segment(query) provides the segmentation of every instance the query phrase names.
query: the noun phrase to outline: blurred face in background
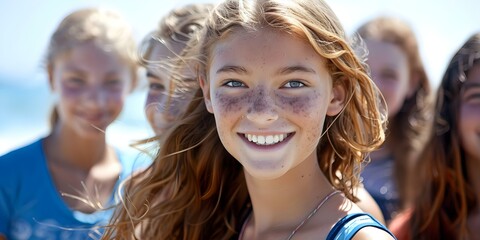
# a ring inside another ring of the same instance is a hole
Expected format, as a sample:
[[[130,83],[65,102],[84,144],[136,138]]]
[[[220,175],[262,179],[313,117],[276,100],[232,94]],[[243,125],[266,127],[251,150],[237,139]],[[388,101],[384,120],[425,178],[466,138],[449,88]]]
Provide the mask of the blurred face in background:
[[[406,55],[400,48],[393,44],[370,39],[365,39],[365,40],[369,53],[367,61],[371,71],[371,77],[382,93],[386,101],[388,109],[388,114],[389,118],[394,117],[400,110],[405,100],[408,96],[410,79],[410,69]]]
[[[458,125],[461,143],[466,154],[467,160],[474,161],[478,164],[480,164],[480,63],[476,63],[470,70],[467,75],[466,81],[462,86],[460,111]]]
[[[89,137],[96,137],[100,136],[104,137],[106,128],[118,117],[122,110],[126,98],[131,89],[132,83],[132,79],[131,66],[129,65],[113,52],[108,52],[97,46],[92,42],[86,42],[76,46],[72,49],[60,54],[54,59],[49,68],[49,76],[52,89],[58,96],[57,109],[59,116],[59,126],[63,129],[68,129],[80,136]]]
[[[183,46],[181,43],[171,43],[168,47],[160,43],[152,44],[151,50],[147,57],[147,63],[146,67],[149,86],[145,106],[145,110],[147,118],[156,135],[161,135],[171,128],[175,122],[185,111],[188,105],[192,99],[197,88],[193,72],[186,67],[178,73],[181,75],[181,83],[172,80],[172,70],[170,60],[175,57],[174,53],[179,54]]]

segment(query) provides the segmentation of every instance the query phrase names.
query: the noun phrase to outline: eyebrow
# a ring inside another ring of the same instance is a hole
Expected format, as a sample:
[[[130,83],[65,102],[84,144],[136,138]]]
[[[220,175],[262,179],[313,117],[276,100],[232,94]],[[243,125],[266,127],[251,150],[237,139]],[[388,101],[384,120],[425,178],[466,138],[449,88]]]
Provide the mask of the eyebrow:
[[[217,74],[222,73],[231,73],[246,74],[249,72],[243,67],[232,65],[225,65],[216,71]]]
[[[278,71],[277,71],[276,75],[283,75],[292,73],[297,72],[311,73],[316,74],[316,72],[314,69],[303,66],[297,65],[295,66],[290,66],[282,68]],[[217,75],[219,73],[226,73],[231,72],[241,74],[246,74],[249,72],[243,67],[231,65],[225,65],[216,71]]]
[[[465,88],[470,89],[468,88],[473,88],[480,87],[480,83],[474,82],[465,82],[463,86]]]
[[[297,66],[293,66],[285,67],[281,69],[277,72],[277,75],[284,75],[292,73],[297,72],[311,73],[316,74],[316,72],[314,69],[307,67],[299,65],[295,65]]]
[[[77,74],[83,75],[87,72],[75,66],[70,65],[66,65],[64,69],[66,70],[66,72]]]
[[[89,75],[89,71],[88,70],[84,70],[76,66],[68,65],[66,65],[65,68],[66,72],[72,74],[77,74],[84,77],[84,76]],[[114,75],[112,76],[116,76],[121,73],[119,72],[121,71],[117,71],[114,70],[104,73],[104,76],[108,77]]]
[[[146,77],[149,78],[155,78],[159,79],[159,76],[158,76],[153,73],[149,71],[146,72]]]

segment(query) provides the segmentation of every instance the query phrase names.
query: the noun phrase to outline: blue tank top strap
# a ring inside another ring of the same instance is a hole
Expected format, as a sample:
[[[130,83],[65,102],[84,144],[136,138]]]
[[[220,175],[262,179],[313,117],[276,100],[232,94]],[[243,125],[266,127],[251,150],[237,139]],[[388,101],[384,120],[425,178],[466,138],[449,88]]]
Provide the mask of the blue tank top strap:
[[[394,235],[382,224],[372,216],[366,213],[352,213],[354,214],[349,214],[344,217],[337,222],[331,230],[327,236],[326,240],[348,240],[352,239],[355,234],[361,229],[365,227],[375,227],[385,231],[391,235],[395,239],[396,239]]]

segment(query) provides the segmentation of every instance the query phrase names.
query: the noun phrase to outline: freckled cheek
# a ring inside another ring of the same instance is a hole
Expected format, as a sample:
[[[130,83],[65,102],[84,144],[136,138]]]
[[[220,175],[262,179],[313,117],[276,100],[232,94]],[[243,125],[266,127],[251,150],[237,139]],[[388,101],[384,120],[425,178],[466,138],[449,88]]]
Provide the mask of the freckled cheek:
[[[305,148],[310,150],[315,149],[318,144],[320,140],[321,135],[321,131],[319,127],[317,126],[311,126],[310,128],[306,128],[306,133],[307,131],[306,138],[306,142],[304,145]]]
[[[105,90],[107,91],[101,91],[100,93],[107,103],[107,104],[114,105],[118,105],[121,107],[122,107],[127,97],[127,93],[120,91],[111,91]]]
[[[170,112],[175,115],[178,116],[182,114],[186,111],[186,109],[192,100],[194,96],[192,92],[189,92],[185,93],[180,93],[176,95],[176,96],[172,98],[170,104],[169,103]]]
[[[86,90],[82,88],[78,88],[65,86],[61,86],[61,89],[59,93],[62,99],[73,99],[82,97],[86,91]]]
[[[378,82],[379,81],[375,82],[377,87],[378,87],[381,92],[381,93],[385,95],[385,97],[392,95],[393,95],[398,91],[398,87],[397,84],[390,83]]]
[[[149,91],[146,98],[144,109],[148,120],[150,123],[150,124],[154,125],[154,116],[160,113],[161,112],[161,108],[159,103],[161,97],[157,94],[152,93]]]
[[[157,107],[161,105],[163,106],[162,102],[163,103],[167,97],[165,94],[158,93],[150,91],[147,94],[146,100],[145,103],[145,107],[157,106]]]
[[[479,129],[480,127],[480,104],[469,104],[461,107],[460,118],[460,127],[465,128]]]
[[[214,105],[214,109],[219,114],[226,116],[232,116],[242,112],[244,110],[249,107],[249,102],[253,101],[249,95],[250,94],[245,94],[234,96],[219,91],[215,94],[215,98],[212,103]]]
[[[325,105],[327,104],[324,100],[323,104],[320,100],[320,94],[314,93],[310,94],[296,96],[287,96],[279,94],[276,94],[276,103],[279,108],[285,111],[290,112],[296,115],[303,117],[309,117],[318,115],[320,110],[322,109],[322,104]]]
[[[230,152],[233,156],[231,140],[233,136],[232,133],[232,128],[235,124],[237,119],[238,121],[238,117],[236,118],[230,115],[217,114],[219,113],[217,111],[214,116],[215,117],[215,121],[217,132],[218,135],[222,143],[228,152]]]

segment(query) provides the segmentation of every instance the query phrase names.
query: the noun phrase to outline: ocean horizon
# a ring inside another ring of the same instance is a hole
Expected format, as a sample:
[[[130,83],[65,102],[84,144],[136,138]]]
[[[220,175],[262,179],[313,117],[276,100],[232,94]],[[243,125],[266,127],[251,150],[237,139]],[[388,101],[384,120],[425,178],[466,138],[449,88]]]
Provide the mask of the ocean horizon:
[[[46,79],[41,76],[27,77],[22,77],[0,76],[0,156],[12,150],[30,143],[48,134],[49,130],[49,118],[53,105],[53,96],[51,93]],[[141,86],[129,95],[122,112],[118,119],[106,130],[107,141],[115,147],[124,148],[129,148],[129,144],[142,139],[153,136],[153,132],[150,127],[147,121],[143,110],[146,94],[146,87]]]

